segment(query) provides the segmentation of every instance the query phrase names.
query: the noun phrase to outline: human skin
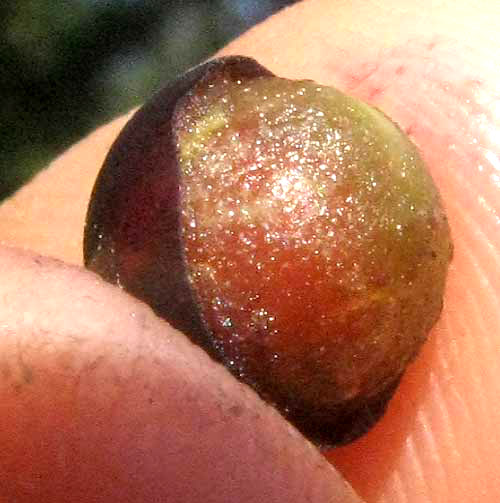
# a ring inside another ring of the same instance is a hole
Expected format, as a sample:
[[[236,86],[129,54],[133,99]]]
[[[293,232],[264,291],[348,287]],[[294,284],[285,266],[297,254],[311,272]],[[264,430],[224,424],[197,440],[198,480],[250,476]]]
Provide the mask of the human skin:
[[[0,252],[0,446],[0,473],[8,469],[7,487],[0,486],[0,497],[18,501],[44,500],[35,491],[42,487],[50,501],[74,500],[103,501],[112,497],[127,501],[141,501],[168,490],[167,480],[191,491],[183,501],[223,501],[240,490],[238,501],[307,501],[305,491],[317,491],[310,501],[349,501],[348,492],[318,454],[267,407],[137,302],[80,269],[83,222],[90,191],[107,150],[126,120],[126,116],[99,130],[62,156],[0,208],[0,238],[2,242],[58,258],[76,267],[31,255],[9,249]],[[443,315],[416,361],[411,365],[384,417],[369,434],[350,445],[325,454],[367,503],[416,503],[495,502],[500,500],[500,407],[496,406],[500,395],[500,271],[500,124],[499,75],[500,39],[496,25],[500,12],[497,2],[433,1],[309,0],[279,13],[228,46],[222,53],[251,55],[279,76],[311,79],[334,86],[378,106],[400,124],[419,147],[443,196],[456,248],[447,286]],[[188,406],[170,402],[178,393],[177,381],[224,426],[208,429]],[[208,383],[226,391],[211,398]],[[180,419],[166,425],[165,416],[177,412]],[[179,423],[192,437],[178,439]],[[243,415],[226,412],[236,404]],[[111,476],[126,486],[107,484]],[[230,477],[216,477],[225,466]],[[186,363],[181,373],[176,358]],[[166,448],[179,441],[179,450]]]

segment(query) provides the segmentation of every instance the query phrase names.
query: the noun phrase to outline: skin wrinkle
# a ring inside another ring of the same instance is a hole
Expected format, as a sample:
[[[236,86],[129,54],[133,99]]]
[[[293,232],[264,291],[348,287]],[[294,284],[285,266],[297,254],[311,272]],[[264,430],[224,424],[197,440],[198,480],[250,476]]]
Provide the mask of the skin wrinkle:
[[[411,132],[413,138],[424,151],[445,201],[455,201],[462,209],[456,210],[448,203],[456,245],[463,238],[473,243],[473,253],[491,275],[485,256],[487,245],[498,249],[498,190],[491,180],[494,170],[484,157],[483,147],[498,155],[498,144],[491,139],[498,128],[499,116],[493,112],[498,86],[497,63],[499,47],[495,24],[500,15],[498,4],[485,2],[479,7],[467,2],[430,2],[425,5],[413,5],[391,0],[378,2],[310,0],[285,11],[261,28],[256,28],[229,46],[226,52],[243,53],[254,57],[281,76],[311,78],[323,83],[343,87],[346,76],[367,61],[380,61],[380,55],[398,46],[391,74],[387,62],[356,92],[366,93],[384,81],[384,71],[393,84],[375,97],[376,104]],[[473,369],[488,366],[489,375],[495,377],[497,373],[481,355],[471,354],[462,339],[474,336],[486,355],[485,345],[498,346],[496,331],[500,319],[493,309],[491,295],[498,294],[498,283],[494,281],[490,292],[475,291],[483,318],[491,330],[480,329],[462,293],[464,288],[476,287],[477,276],[469,260],[464,259],[465,248],[458,246],[451,274],[443,319],[405,378],[383,421],[363,440],[328,455],[370,503],[405,501],[412,503],[423,502],[418,494],[407,492],[411,478],[411,456],[404,447],[405,438],[418,428],[416,419],[418,410],[431,411],[439,399],[427,378],[434,371],[445,403],[441,405],[454,429],[449,433],[446,423],[429,414],[429,422],[435,442],[443,451],[443,461],[449,469],[449,496],[446,502],[431,494],[432,503],[493,502],[499,501],[498,464],[500,449],[498,433],[487,428],[488,424],[499,424],[499,412],[491,407],[489,423],[478,414],[476,425],[463,409],[464,402],[474,407],[475,398],[467,381],[475,378]],[[89,141],[81,143],[0,209],[0,235],[5,240],[64,258],[75,263],[80,261],[79,236],[65,229],[69,222],[42,203],[68,190],[68,200],[76,198],[70,208],[72,230],[81,228],[84,212],[77,201],[84,201],[106,150],[122,124],[122,120],[95,133]],[[459,211],[465,211],[480,225],[490,243],[475,242],[473,223],[463,223]],[[420,40],[427,42],[427,66],[418,63],[418,48],[407,51]],[[491,380],[485,379],[487,403],[494,399]],[[55,238],[46,222],[61,230],[60,244]],[[466,190],[458,175],[447,175],[462,172],[471,188]],[[406,73],[397,74],[401,60],[405,60]],[[422,458],[424,477],[433,477]],[[483,159],[485,170],[480,172],[475,168]],[[422,81],[422,73],[435,79]],[[422,444],[421,457],[426,455],[426,447]],[[469,324],[462,328],[460,318]],[[98,151],[91,155],[88,148]]]

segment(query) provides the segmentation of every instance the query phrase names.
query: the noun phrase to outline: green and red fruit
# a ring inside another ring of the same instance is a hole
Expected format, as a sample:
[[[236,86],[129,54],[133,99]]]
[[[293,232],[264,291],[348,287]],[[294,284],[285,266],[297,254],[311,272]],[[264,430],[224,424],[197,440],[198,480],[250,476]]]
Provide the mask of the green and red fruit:
[[[85,265],[149,304],[156,312],[185,333],[267,400],[314,442],[326,445],[344,443],[364,433],[382,414],[408,363],[413,359],[441,313],[444,285],[452,248],[447,220],[437,191],[414,145],[385,114],[336,90],[311,82],[280,79],[249,58],[232,57],[214,60],[190,71],[157,95],[132,118],[112,148],[95,185],[88,213],[84,247]]]

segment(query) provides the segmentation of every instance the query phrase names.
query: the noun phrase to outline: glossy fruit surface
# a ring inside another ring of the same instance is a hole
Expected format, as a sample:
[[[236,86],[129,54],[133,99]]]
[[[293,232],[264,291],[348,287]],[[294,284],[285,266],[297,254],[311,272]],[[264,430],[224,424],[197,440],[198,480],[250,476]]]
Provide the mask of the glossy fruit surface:
[[[440,314],[446,273],[451,254],[449,230],[437,191],[415,147],[385,114],[341,93],[310,81],[294,81],[278,78],[249,58],[231,57],[201,65],[169,86],[133,117],[113,147],[97,180],[89,209],[84,244],[85,265],[150,304],[156,312],[185,333],[270,402],[313,441],[330,445],[348,441],[365,432],[380,417],[402,374]]]

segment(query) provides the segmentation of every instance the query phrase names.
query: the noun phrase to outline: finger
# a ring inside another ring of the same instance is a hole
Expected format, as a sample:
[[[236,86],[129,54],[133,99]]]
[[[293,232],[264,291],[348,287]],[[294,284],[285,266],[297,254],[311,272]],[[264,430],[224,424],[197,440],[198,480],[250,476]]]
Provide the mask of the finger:
[[[254,53],[275,72],[285,73],[287,56],[308,54],[308,58],[297,56],[293,76],[308,76],[337,86],[380,107],[399,122],[421,147],[447,206],[455,242],[455,254],[443,318],[417,363],[411,368],[385,418],[374,431],[354,445],[331,453],[330,458],[369,502],[428,502],[499,501],[500,439],[497,426],[500,420],[500,408],[495,405],[500,392],[499,340],[500,254],[500,164],[498,74],[493,64],[500,51],[495,22],[500,13],[497,6],[484,3],[480,13],[473,6],[428,2],[428,10],[420,4],[402,6],[400,2],[323,2],[313,3],[322,13],[313,15],[310,3],[306,3],[274,20],[266,32],[249,33],[259,43]],[[280,58],[266,50],[279,38]],[[282,39],[284,26],[301,26],[286,38]],[[312,34],[314,39],[308,53],[304,48]]]
[[[355,503],[360,502],[327,461],[275,412],[183,336],[155,317],[147,307],[89,273],[39,256],[0,247],[0,298],[8,300],[0,305],[0,472],[1,476],[0,499],[14,502],[43,501],[56,503],[65,501],[122,502],[175,501],[190,503],[242,502],[323,502]]]

